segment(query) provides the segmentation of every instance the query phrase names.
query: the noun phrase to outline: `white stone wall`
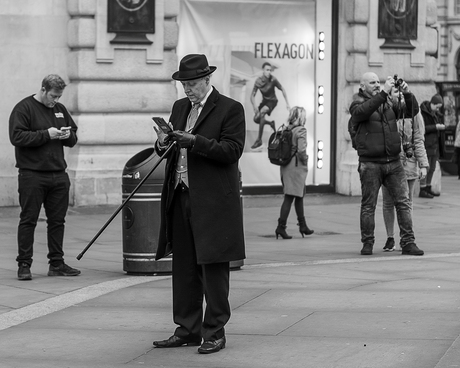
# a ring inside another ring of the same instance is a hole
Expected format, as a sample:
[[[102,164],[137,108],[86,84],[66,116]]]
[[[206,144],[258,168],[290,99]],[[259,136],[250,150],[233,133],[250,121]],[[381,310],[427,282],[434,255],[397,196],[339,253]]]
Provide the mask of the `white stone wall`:
[[[175,85],[171,80],[171,75],[177,68],[177,58],[175,52],[178,34],[176,18],[179,11],[179,0],[155,0],[155,34],[146,36],[154,43],[150,45],[111,45],[110,40],[116,35],[107,33],[107,0],[8,0],[0,8],[0,37],[3,56],[0,60],[0,70],[5,92],[0,100],[1,142],[0,206],[17,205],[17,171],[14,167],[14,149],[8,139],[8,118],[12,108],[20,99],[38,92],[42,78],[49,73],[59,74],[69,83],[61,100],[71,113],[79,128],[77,146],[66,151],[68,170],[72,182],[71,193],[71,203],[76,206],[121,203],[121,176],[125,164],[134,154],[152,145],[155,138],[151,117],[157,115],[167,116],[177,94]]]
[[[0,66],[0,77],[3,87],[2,97],[0,103],[0,206],[12,206],[18,204],[17,183],[17,170],[14,166],[15,164],[14,149],[9,140],[8,124],[11,111],[17,102],[39,91],[43,77],[48,74],[53,73],[60,74],[68,83],[67,68],[67,58],[68,52],[66,30],[69,18],[66,1],[52,0],[12,0],[10,1],[2,1],[0,8],[0,43],[1,47]],[[69,97],[66,92],[60,101],[66,105],[69,101]]]

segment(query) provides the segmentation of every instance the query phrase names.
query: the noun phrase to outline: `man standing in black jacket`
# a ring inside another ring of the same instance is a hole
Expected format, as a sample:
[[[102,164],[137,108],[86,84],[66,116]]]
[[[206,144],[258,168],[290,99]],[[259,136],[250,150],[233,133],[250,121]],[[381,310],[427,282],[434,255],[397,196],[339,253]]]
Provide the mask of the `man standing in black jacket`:
[[[419,197],[428,198],[432,198],[441,194],[438,192],[434,192],[431,188],[431,183],[436,167],[438,159],[439,143],[439,130],[445,130],[445,125],[441,123],[439,110],[443,105],[442,97],[438,94],[437,94],[432,97],[430,101],[424,101],[421,105],[420,109],[424,120],[425,128],[425,147],[429,164],[429,169],[425,179],[420,180],[420,190]]]
[[[64,263],[63,243],[65,218],[68,207],[70,182],[66,169],[67,165],[64,156],[63,146],[72,147],[77,143],[77,127],[64,105],[58,102],[63,93],[66,84],[58,75],[50,74],[43,79],[41,88],[36,94],[26,97],[15,106],[10,116],[9,123],[10,142],[15,146],[16,166],[19,170],[18,181],[19,203],[21,207],[20,220],[18,228],[18,255],[16,260],[18,264],[18,280],[32,280],[30,268],[32,264],[34,233],[42,205],[44,206],[47,219],[47,229],[49,269],[48,276],[74,276],[79,275],[80,271],[71,267]]]
[[[388,98],[390,93],[395,86],[395,78],[388,77],[381,91],[379,78],[375,73],[367,72],[362,76],[358,93],[354,95],[350,108],[352,123],[355,127],[356,133],[356,147],[359,157],[359,164],[358,171],[360,176],[362,195],[360,218],[361,236],[362,246],[361,255],[372,255],[375,238],[374,234],[375,224],[375,212],[380,188],[383,184],[390,193],[394,201],[397,212],[397,218],[401,236],[402,254],[411,255],[424,255],[423,251],[416,247],[411,214],[411,204],[409,198],[409,191],[404,171],[400,161],[401,141],[396,119],[402,117],[403,109]],[[405,81],[397,80],[397,86],[403,93],[406,104],[407,117],[415,116],[419,111],[418,104]]]

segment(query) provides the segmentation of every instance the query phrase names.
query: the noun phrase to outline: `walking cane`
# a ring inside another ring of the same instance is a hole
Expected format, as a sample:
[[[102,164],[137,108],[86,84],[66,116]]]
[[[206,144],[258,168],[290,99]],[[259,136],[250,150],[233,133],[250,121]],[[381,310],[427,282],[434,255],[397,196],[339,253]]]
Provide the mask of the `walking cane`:
[[[86,252],[92,245],[117,215],[134,195],[138,190],[154,171],[159,165],[169,152],[176,143],[174,140],[164,153],[159,159],[147,175],[143,178],[126,199],[116,210],[110,218],[93,238],[84,249],[75,259],[80,260]]]

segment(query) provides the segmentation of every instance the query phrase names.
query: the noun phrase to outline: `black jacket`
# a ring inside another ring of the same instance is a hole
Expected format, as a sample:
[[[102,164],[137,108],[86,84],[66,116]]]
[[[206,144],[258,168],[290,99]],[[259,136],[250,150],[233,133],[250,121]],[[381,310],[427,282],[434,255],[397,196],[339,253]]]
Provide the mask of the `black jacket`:
[[[356,131],[356,148],[361,162],[387,162],[399,160],[399,154],[401,151],[401,144],[400,135],[397,125],[397,118],[408,117],[415,116],[419,111],[419,106],[414,96],[410,93],[403,95],[406,102],[405,108],[394,105],[388,100],[388,95],[383,91],[374,96],[370,97],[361,90],[353,96],[353,101],[350,106],[350,111],[352,118],[352,123],[355,127]]]
[[[424,101],[421,105],[420,109],[424,120],[425,128],[425,146],[426,152],[428,156],[436,156],[439,148],[438,131],[435,125],[440,123],[437,113],[432,111],[430,105],[430,101]]]
[[[15,147],[16,167],[20,169],[25,169],[39,171],[61,171],[66,169],[67,165],[64,158],[63,146],[72,147],[77,143],[77,127],[72,118],[63,104],[57,103],[53,108],[49,108],[38,101],[31,95],[18,103],[12,111],[9,121],[9,129],[10,141]],[[71,126],[71,133],[69,138],[65,140],[61,140],[57,139],[51,140],[48,130],[51,126],[59,129],[67,126]]]
[[[240,197],[238,162],[243,152],[245,140],[245,118],[243,106],[238,102],[221,94],[214,88],[207,100],[192,131],[197,136],[193,148],[187,150],[187,157],[191,220],[198,264],[205,264],[234,261],[245,258],[245,249],[242,212]],[[181,229],[172,229],[171,211],[174,189],[175,169],[179,152],[178,146],[174,148],[167,158],[161,205],[161,222],[158,249],[156,255],[157,260],[167,255],[172,251],[170,242],[173,232]],[[182,98],[174,103],[170,120],[175,130],[185,130],[187,118],[192,106],[188,98]],[[161,155],[163,150],[156,145],[157,152]]]

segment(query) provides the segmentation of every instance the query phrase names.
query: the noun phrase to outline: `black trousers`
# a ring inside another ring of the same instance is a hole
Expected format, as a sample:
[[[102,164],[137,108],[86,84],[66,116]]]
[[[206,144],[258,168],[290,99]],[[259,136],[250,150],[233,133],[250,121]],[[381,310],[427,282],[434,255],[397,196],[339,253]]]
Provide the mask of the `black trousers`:
[[[174,321],[178,326],[175,332],[176,336],[192,341],[198,341],[202,338],[206,340],[214,340],[223,337],[225,333],[224,327],[230,317],[231,311],[228,299],[229,293],[229,262],[217,263],[201,265],[197,264],[197,260],[193,233],[190,223],[190,199],[188,190],[184,189],[179,185],[175,191],[172,207],[172,227],[173,231],[172,240],[173,253],[172,262],[173,298],[173,315]],[[203,317],[203,296],[205,297],[206,305]],[[213,244],[209,244],[210,250]]]
[[[43,172],[19,169],[18,182],[19,201],[21,208],[20,219],[17,236],[18,242],[18,250],[17,263],[23,263],[32,264],[34,238],[34,234],[42,205],[44,206],[45,212],[47,219],[47,232],[48,254],[49,263],[53,265],[58,265],[63,262],[63,245],[65,217],[68,210],[70,181],[68,175],[65,171],[55,172]]]

